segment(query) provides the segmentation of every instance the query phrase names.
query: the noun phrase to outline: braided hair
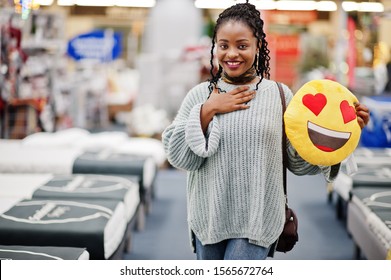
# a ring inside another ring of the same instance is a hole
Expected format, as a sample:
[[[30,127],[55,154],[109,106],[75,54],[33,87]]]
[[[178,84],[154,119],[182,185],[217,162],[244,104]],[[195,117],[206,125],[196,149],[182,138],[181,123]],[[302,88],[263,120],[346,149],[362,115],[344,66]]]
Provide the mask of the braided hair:
[[[254,62],[254,66],[256,70],[257,75],[261,77],[256,86],[256,91],[264,77],[270,79],[270,67],[269,63],[270,59],[268,45],[267,41],[265,39],[266,35],[263,29],[264,23],[259,12],[254,5],[247,0],[246,3],[239,3],[232,6],[223,11],[219,16],[216,22],[213,34],[212,41],[210,65],[211,65],[210,73],[212,78],[209,81],[209,95],[213,90],[213,88],[217,88],[217,83],[221,76],[223,70],[221,65],[215,74],[215,67],[213,62],[214,56],[214,50],[216,42],[216,35],[220,27],[225,23],[231,21],[235,21],[244,23],[252,30],[254,35],[257,40],[257,45],[260,46],[258,53]]]

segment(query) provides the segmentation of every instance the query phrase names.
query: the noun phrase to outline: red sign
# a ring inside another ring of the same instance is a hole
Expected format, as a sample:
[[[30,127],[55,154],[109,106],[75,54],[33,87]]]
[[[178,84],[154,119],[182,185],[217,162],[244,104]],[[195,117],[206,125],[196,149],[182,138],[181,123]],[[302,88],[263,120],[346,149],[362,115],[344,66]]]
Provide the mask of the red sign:
[[[265,10],[267,11],[262,11],[263,16],[264,16],[266,21],[271,24],[275,23],[282,24],[307,24],[317,20],[317,11],[291,11],[269,10]]]
[[[299,35],[273,35],[269,37],[269,46],[271,58],[272,76],[271,78],[283,82],[289,86],[292,86],[297,77],[297,65],[299,57]]]

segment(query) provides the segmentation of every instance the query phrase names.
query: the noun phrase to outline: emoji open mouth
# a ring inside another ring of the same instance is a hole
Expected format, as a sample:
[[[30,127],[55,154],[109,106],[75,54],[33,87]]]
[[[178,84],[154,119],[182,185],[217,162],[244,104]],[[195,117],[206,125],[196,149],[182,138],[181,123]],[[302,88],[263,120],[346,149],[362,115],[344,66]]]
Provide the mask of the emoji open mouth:
[[[349,139],[352,133],[348,132],[341,132],[324,128],[317,125],[313,123],[308,121],[308,131],[309,137],[313,144],[319,149],[326,152],[331,152],[337,150],[343,146]]]

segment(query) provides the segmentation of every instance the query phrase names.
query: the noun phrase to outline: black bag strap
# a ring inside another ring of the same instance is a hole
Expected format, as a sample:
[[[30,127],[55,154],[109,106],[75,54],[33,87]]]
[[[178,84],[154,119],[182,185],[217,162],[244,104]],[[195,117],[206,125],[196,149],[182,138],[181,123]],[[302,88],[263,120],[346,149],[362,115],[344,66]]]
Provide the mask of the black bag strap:
[[[287,137],[285,132],[284,115],[286,108],[286,102],[284,92],[280,83],[276,82],[278,87],[281,99],[282,107],[282,143],[283,163],[283,185],[285,197],[287,203],[287,160],[286,143]]]

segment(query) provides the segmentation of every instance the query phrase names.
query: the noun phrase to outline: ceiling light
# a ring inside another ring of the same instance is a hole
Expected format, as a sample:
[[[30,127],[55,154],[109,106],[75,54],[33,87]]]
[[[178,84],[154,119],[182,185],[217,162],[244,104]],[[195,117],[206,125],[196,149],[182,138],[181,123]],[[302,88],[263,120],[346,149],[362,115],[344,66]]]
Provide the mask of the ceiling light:
[[[52,5],[54,1],[52,0],[34,0],[33,3],[36,4],[37,4],[41,6],[48,6]]]
[[[143,7],[147,8],[154,7],[156,4],[156,0],[118,0],[114,1],[111,2],[114,2],[115,6],[128,7]]]
[[[195,0],[194,4],[196,8],[205,9],[225,9],[233,5],[240,3],[244,3],[247,1],[243,0],[219,0],[215,1],[207,0]],[[253,1],[249,3],[256,5],[257,9],[263,10],[276,9],[276,2],[273,0],[256,0],[258,1]]]
[[[337,6],[335,2],[330,0],[328,1],[302,1],[296,0],[292,1],[284,0],[254,0],[249,3],[253,4],[260,10],[271,10],[275,9],[282,10],[308,10],[331,11],[337,11]],[[247,1],[241,0],[236,1],[234,0],[213,0],[215,1],[207,0],[195,0],[195,7],[203,9],[225,9],[235,4],[240,3],[244,3]]]
[[[104,6],[108,7],[111,6],[132,7],[144,7],[148,8],[152,7],[156,5],[156,0],[98,0],[100,1],[92,0],[57,0],[57,4],[60,6],[70,6],[74,5],[83,6]]]
[[[280,10],[301,10],[299,11],[308,10],[315,10],[316,8],[316,2],[314,1],[278,1],[277,3],[276,1],[277,9]]]
[[[75,1],[73,0],[57,0],[57,5],[60,6],[71,6],[75,4]]]
[[[350,11],[371,12],[382,12],[384,11],[384,7],[382,3],[370,2],[359,2],[349,1],[345,1],[343,2],[342,3],[342,7],[345,11],[349,12]]]
[[[319,1],[321,2],[317,2],[317,6],[316,10],[321,11],[336,11],[337,9],[337,4],[333,1]]]
[[[81,6],[113,6],[113,1],[109,0],[102,0],[98,1],[94,0],[78,0],[74,1],[76,5]]]
[[[231,0],[227,0],[223,1],[224,0],[219,1],[201,0],[195,0],[194,4],[196,8],[205,9],[224,9],[229,7],[235,4],[235,1]]]

